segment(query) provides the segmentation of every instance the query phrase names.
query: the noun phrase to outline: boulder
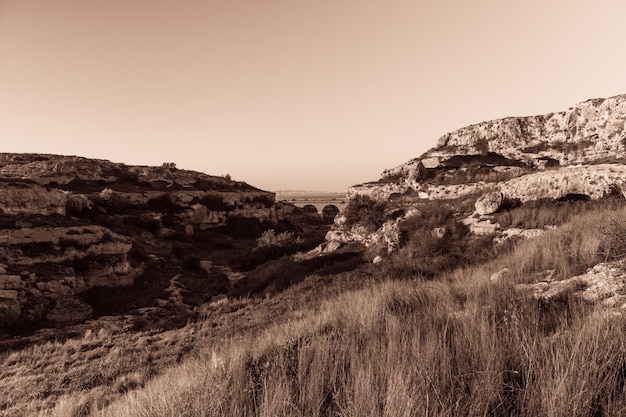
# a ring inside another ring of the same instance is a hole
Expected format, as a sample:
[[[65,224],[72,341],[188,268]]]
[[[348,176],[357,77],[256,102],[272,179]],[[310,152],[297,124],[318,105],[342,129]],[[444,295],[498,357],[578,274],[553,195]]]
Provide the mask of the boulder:
[[[490,280],[493,283],[498,283],[510,277],[511,273],[510,269],[508,268],[504,268],[499,271],[496,272],[491,275]]]
[[[87,211],[91,211],[94,207],[93,203],[86,195],[82,194],[76,194],[68,196],[66,204],[66,213],[73,215],[79,215]]]
[[[626,292],[626,268],[620,261],[608,263],[600,263],[587,270],[584,274],[560,281],[543,281],[532,284],[521,284],[516,287],[520,290],[530,292],[533,297],[540,300],[549,300],[556,299],[571,295],[591,303],[600,303],[604,306],[626,309],[626,296],[622,295]]]
[[[5,300],[9,300],[18,301],[18,298],[19,294],[17,290],[0,290],[0,299]]]
[[[504,197],[502,193],[498,191],[489,192],[480,197],[476,202],[475,205],[476,212],[481,215],[487,215],[492,214],[498,211],[501,207],[504,201]]]
[[[322,250],[323,254],[324,253],[332,252],[339,249],[342,245],[342,243],[336,240],[330,240],[325,244]]]
[[[626,120],[626,94],[609,98],[588,100],[577,104],[562,112],[523,117],[510,117],[473,124],[446,134],[439,139],[436,147],[425,154],[421,158],[438,157],[444,159],[457,155],[467,155],[478,154],[485,148],[507,158],[530,164],[539,158],[549,159],[564,165],[573,165],[606,158],[613,158],[624,150],[623,140],[624,124]]]

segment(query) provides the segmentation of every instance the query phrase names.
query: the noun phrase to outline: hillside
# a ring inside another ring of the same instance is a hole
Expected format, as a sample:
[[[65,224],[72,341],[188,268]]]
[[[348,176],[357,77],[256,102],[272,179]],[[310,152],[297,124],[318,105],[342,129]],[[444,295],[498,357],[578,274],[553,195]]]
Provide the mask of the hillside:
[[[626,169],[623,164],[626,153],[626,96],[620,95],[612,98],[587,100],[562,112],[530,117],[513,117],[481,123],[462,128],[441,137],[436,146],[422,155],[395,168],[385,170],[379,180],[351,187],[347,192],[354,202],[346,223],[346,216],[337,218],[335,227],[326,238],[331,249],[351,241],[360,241],[369,246],[385,241],[389,250],[394,250],[399,244],[401,224],[415,214],[420,205],[433,203],[455,207],[457,216],[477,234],[497,232],[501,235],[525,233],[518,230],[509,230],[486,216],[541,201],[596,200],[614,196],[623,197],[626,192]],[[363,199],[382,202],[379,206],[380,216],[374,223],[364,228],[355,211],[364,210],[373,203],[363,203]]]
[[[16,342],[15,336],[26,335],[37,329],[52,328],[62,329],[99,316],[129,314],[141,319],[145,327],[167,327],[184,325],[201,303],[236,292],[254,291],[246,286],[246,274],[265,262],[282,255],[285,250],[275,249],[256,250],[258,237],[267,230],[289,233],[302,240],[299,249],[316,246],[327,227],[322,220],[303,215],[299,209],[288,204],[275,204],[275,194],[226,178],[178,169],[171,162],[159,167],[135,166],[71,156],[28,154],[0,154],[0,341],[0,348]]]
[[[142,203],[160,213],[160,223],[145,225],[131,216],[145,216],[120,202],[139,201],[139,196],[107,199],[99,188],[64,189],[73,181],[30,179],[21,189],[8,180],[9,190],[39,188],[61,199],[30,217],[31,226],[16,225],[24,217],[6,212],[2,217],[14,222],[2,232],[12,240],[6,247],[6,285],[24,286],[6,291],[29,293],[26,288],[68,287],[96,283],[92,288],[72,293],[74,314],[88,311],[98,319],[65,326],[63,336],[55,339],[56,304],[48,304],[42,330],[12,338],[0,360],[0,415],[79,416],[539,416],[617,416],[626,414],[626,206],[624,178],[626,95],[587,101],[560,113],[529,117],[513,117],[469,126],[443,136],[430,151],[382,174],[381,179],[349,188],[347,205],[331,224],[288,204],[246,200],[248,193],[264,193],[225,179],[218,211],[185,196],[201,191],[217,196],[218,190],[191,190],[175,182],[160,186],[159,204]],[[68,261],[64,257],[83,252],[88,260],[95,248],[102,248],[100,263]],[[150,294],[160,287],[167,295],[148,297],[151,307],[131,303],[144,290]],[[147,193],[144,183],[139,190],[109,188],[104,194]],[[220,219],[219,215],[192,216],[198,212],[226,212],[226,218],[210,224],[199,219]],[[72,282],[51,266],[59,264],[75,274]],[[42,251],[37,235],[49,236]],[[124,187],[138,186],[135,179],[123,182]],[[29,264],[28,274],[13,268]],[[70,235],[76,242],[62,243],[70,230]],[[174,171],[172,166],[151,169]]]

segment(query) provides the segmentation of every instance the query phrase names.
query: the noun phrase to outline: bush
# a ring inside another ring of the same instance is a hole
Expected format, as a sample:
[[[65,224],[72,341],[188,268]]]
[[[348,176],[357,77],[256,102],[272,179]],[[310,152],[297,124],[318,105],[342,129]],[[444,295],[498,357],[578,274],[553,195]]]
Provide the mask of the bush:
[[[170,195],[166,193],[165,194],[149,199],[147,203],[148,208],[152,210],[156,210],[169,213],[173,213],[182,211],[182,208],[173,202]]]
[[[482,261],[494,254],[492,237],[475,237],[471,235],[469,228],[458,220],[452,207],[436,203],[430,203],[421,205],[419,214],[408,219],[400,225],[401,237],[401,248],[391,256],[390,261],[387,265],[387,274],[397,277],[404,277],[421,276],[427,278],[432,278],[444,272],[466,265]]]
[[[257,240],[257,249],[268,247],[287,247],[293,245],[298,245],[303,243],[303,239],[299,237],[294,236],[293,232],[284,232],[277,234],[274,229],[270,229],[263,232],[261,236]]]
[[[381,227],[385,220],[385,210],[388,204],[384,201],[377,201],[372,199],[368,196],[361,195],[357,195],[350,200],[344,210],[344,214],[346,218],[345,226],[350,226],[355,224],[359,224],[373,231]]]

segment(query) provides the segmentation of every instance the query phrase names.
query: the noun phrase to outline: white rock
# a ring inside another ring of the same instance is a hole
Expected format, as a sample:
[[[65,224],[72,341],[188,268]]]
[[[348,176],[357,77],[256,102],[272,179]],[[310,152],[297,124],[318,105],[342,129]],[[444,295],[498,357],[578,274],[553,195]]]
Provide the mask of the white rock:
[[[613,262],[611,263],[601,263],[587,270],[584,274],[560,281],[546,282],[545,281],[532,284],[521,284],[516,287],[524,291],[530,291],[534,297],[538,299],[547,300],[571,294],[589,302],[601,302],[603,306],[620,308],[625,302],[623,294],[626,289],[626,271],[620,262]]]
[[[505,279],[509,278],[511,274],[511,272],[509,268],[504,268],[492,274],[490,278],[490,281],[494,283],[502,282]]]
[[[475,207],[476,211],[481,215],[487,215],[492,214],[498,211],[502,205],[504,198],[502,193],[498,191],[494,191],[485,194],[478,199],[475,203]]]

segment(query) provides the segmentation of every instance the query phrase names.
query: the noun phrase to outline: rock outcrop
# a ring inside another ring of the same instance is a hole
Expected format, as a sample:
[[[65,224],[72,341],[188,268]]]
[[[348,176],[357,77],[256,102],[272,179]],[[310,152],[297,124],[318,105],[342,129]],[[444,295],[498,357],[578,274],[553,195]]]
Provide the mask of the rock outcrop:
[[[40,186],[32,184],[20,184],[10,183],[0,188],[0,209],[2,213],[11,214],[39,214],[43,215],[56,214],[65,215],[68,198],[68,193],[61,190],[47,190]]]
[[[587,270],[584,274],[560,281],[542,281],[532,284],[520,284],[516,287],[521,291],[530,292],[534,298],[546,301],[571,296],[577,297],[587,302],[594,303],[600,303],[604,306],[626,310],[626,270],[622,261],[618,262],[600,263]]]
[[[91,225],[76,227],[34,227],[0,230],[0,257],[4,274],[0,276],[0,322],[4,325],[31,325],[41,322],[49,322],[53,324],[63,324],[83,320],[89,317],[93,309],[81,300],[88,289],[95,287],[112,287],[132,285],[136,277],[142,272],[141,268],[131,266],[129,255],[132,245],[130,239],[100,226]]]
[[[587,165],[613,161],[622,162],[626,149],[626,94],[606,99],[587,100],[563,112],[531,117],[513,117],[481,123],[456,130],[441,137],[436,146],[418,158],[382,173],[381,180],[352,187],[348,191],[348,196],[367,195],[375,199],[385,199],[394,194],[402,194],[412,191],[425,198],[448,198],[458,192],[454,187],[468,189],[460,185],[470,185],[471,192],[489,185],[535,172],[548,170],[548,175],[553,175],[561,167],[576,165]],[[481,181],[472,181],[477,178],[485,178]]]
[[[485,194],[477,200],[475,204],[476,212],[482,215],[492,214],[499,210],[505,200],[501,192],[496,191],[494,192],[490,192]]]
[[[473,201],[476,216],[486,217],[513,206],[536,200],[598,199],[610,196],[626,196],[626,114],[626,94],[605,99],[586,100],[563,112],[527,117],[512,117],[480,123],[459,129],[441,137],[434,148],[402,165],[383,171],[380,180],[350,187],[347,191],[347,198],[363,197],[388,202],[387,213],[414,207],[432,200],[456,201],[461,199]],[[337,242],[368,241],[371,231],[360,235],[358,225],[351,225],[350,231],[340,222],[336,222],[326,239]],[[498,224],[480,229],[492,233],[499,229]],[[474,225],[486,223],[465,218],[464,223]]]
[[[582,102],[565,111],[538,116],[522,117],[513,117],[480,123],[456,130],[443,136],[439,139],[435,148],[425,153],[422,158],[431,161],[437,160],[441,163],[456,155],[469,155],[493,152],[510,159],[521,161],[531,166],[540,167],[548,161],[556,161],[560,166],[592,162],[625,154],[626,94],[605,99],[593,99]]]
[[[172,163],[157,167],[142,167],[71,156],[28,154],[0,154],[0,328],[26,328],[48,325],[58,326],[82,321],[92,316],[95,304],[117,304],[119,300],[105,300],[109,290],[134,287],[140,276],[143,283],[138,295],[144,297],[151,292],[158,296],[163,291],[156,271],[169,268],[174,276],[175,268],[170,264],[179,262],[173,255],[175,245],[196,239],[205,239],[210,230],[227,227],[231,222],[240,223],[244,227],[256,223],[276,221],[277,216],[274,206],[275,194],[260,190],[245,183],[191,171],[176,169]],[[148,262],[153,272],[144,276]],[[147,298],[142,305],[150,306],[154,303]],[[184,279],[193,280],[193,274],[187,273]],[[140,301],[132,300],[127,303],[134,306]]]

